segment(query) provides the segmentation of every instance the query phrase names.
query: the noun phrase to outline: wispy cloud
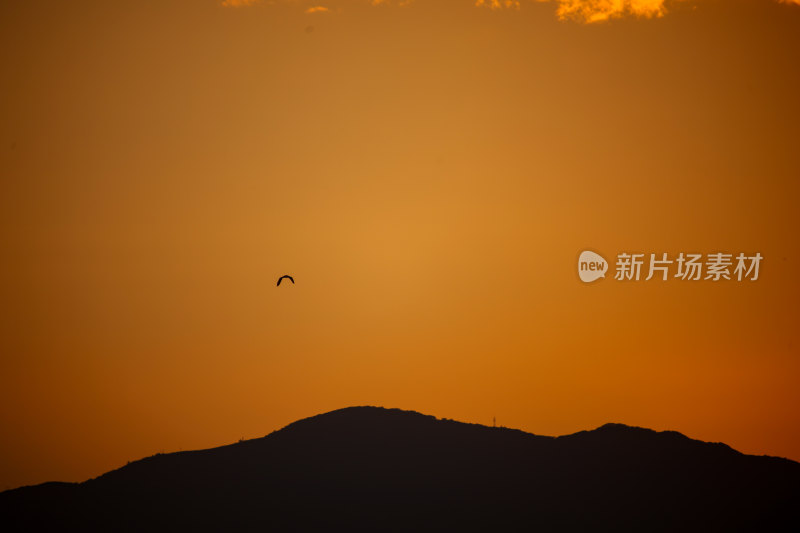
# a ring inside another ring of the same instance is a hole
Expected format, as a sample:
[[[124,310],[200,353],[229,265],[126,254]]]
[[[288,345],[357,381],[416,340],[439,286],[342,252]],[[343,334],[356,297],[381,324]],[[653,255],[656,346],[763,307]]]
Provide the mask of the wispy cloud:
[[[250,6],[255,4],[259,2],[259,0],[222,0],[220,4],[224,7],[239,7]]]
[[[464,0],[469,1],[477,7],[494,10],[507,9],[519,10],[527,3],[537,2],[554,4],[556,8],[556,16],[561,20],[570,20],[586,23],[596,23],[629,16],[645,18],[656,18],[665,16],[668,11],[668,4],[677,2],[688,1],[700,2],[703,0]],[[415,0],[359,0],[374,6],[394,5],[399,6],[407,6]],[[222,6],[229,7],[238,7],[251,6],[262,0],[219,0]],[[330,12],[331,8],[318,5],[311,5],[303,10],[309,14]],[[780,3],[800,6],[800,0],[772,0]],[[284,2],[289,2],[303,5],[297,0],[265,0],[269,4]],[[334,4],[341,4],[345,0],[328,0]],[[342,8],[334,6],[337,11]]]
[[[477,0],[475,3],[476,7],[486,7],[492,9],[496,9],[511,8],[518,9],[522,6],[519,0]]]
[[[648,18],[659,17],[666,15],[666,0],[552,0],[558,2],[557,15],[561,20],[573,19],[588,23],[600,22],[629,15]]]

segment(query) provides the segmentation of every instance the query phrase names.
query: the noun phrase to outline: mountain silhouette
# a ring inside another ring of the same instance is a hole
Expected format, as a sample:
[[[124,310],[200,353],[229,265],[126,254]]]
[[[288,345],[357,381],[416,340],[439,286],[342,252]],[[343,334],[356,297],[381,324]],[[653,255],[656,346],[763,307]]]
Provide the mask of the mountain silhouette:
[[[692,440],[677,432],[661,432],[615,424],[560,437],[538,436],[517,430],[463,423],[396,409],[351,407],[301,420],[261,438],[212,449],[154,455],[82,483],[48,483],[0,492],[0,522],[5,530],[123,530],[135,531],[200,530],[206,531],[403,530],[485,530],[770,531],[796,531],[800,526],[800,464],[786,459],[742,454],[723,444]]]

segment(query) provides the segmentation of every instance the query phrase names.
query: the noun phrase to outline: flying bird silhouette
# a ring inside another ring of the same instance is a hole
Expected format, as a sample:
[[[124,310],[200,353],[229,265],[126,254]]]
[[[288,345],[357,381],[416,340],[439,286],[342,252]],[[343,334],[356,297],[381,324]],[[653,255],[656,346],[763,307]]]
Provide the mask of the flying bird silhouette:
[[[289,279],[292,283],[293,284],[295,283],[293,277],[289,275],[283,275],[278,279],[277,284],[276,286],[280,286],[281,283],[284,278]]]

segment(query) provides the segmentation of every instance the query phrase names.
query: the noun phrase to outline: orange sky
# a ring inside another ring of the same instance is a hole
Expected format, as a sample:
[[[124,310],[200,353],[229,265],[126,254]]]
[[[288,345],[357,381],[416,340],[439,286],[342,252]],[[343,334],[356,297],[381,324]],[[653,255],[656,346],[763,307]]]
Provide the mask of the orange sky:
[[[266,434],[296,419],[349,405],[400,407],[464,421],[501,424],[541,434],[564,434],[613,422],[677,430],[695,438],[725,442],[744,452],[800,458],[800,389],[798,245],[800,174],[800,6],[764,0],[566,0],[549,2],[397,1],[231,1],[171,0],[162,2],[13,0],[0,4],[0,459],[0,489],[49,480],[82,480],[156,452],[209,447]],[[759,252],[765,257],[758,282],[598,282],[586,286],[577,279],[576,256],[587,247],[611,258],[618,252]],[[298,284],[275,288],[276,278],[291,273]]]

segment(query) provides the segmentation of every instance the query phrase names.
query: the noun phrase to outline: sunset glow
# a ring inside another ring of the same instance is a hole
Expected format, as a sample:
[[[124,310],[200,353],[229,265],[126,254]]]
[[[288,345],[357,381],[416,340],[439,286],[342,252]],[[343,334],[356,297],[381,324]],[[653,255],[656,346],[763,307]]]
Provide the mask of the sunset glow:
[[[0,176],[0,293],[0,489],[50,480],[83,480],[153,453],[210,447],[266,434],[300,418],[351,405],[398,407],[443,417],[558,436],[616,421],[728,444],[743,452],[800,458],[799,262],[800,6],[769,0],[358,1],[174,0],[166,2],[10,1],[0,5]],[[762,254],[757,282],[613,281],[581,282],[575,267],[584,249],[613,261],[618,252]],[[275,284],[286,273],[296,282]]]

